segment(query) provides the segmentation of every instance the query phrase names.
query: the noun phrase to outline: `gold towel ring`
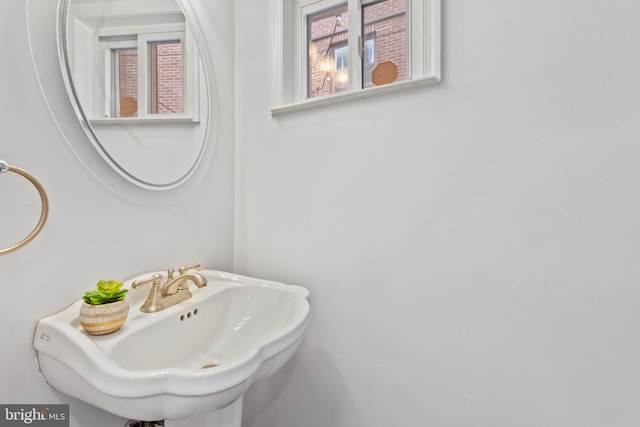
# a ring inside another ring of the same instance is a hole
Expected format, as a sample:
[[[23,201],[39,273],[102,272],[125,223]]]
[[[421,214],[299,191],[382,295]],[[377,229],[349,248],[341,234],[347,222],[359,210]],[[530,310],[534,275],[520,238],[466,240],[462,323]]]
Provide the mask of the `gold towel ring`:
[[[42,209],[40,218],[36,226],[30,234],[26,238],[12,246],[4,249],[0,249],[0,256],[8,254],[21,248],[27,244],[36,237],[42,229],[47,219],[49,208],[49,202],[45,190],[38,180],[23,170],[19,168],[10,165],[6,162],[0,160],[0,174],[8,172],[14,172],[28,179],[36,188],[40,196],[42,204]]]

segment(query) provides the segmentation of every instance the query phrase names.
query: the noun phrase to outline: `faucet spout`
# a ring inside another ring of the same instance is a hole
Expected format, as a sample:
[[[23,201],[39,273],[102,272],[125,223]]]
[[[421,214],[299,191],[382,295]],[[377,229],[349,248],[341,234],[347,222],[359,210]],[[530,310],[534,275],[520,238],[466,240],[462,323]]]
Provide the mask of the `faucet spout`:
[[[180,275],[174,279],[174,272],[173,268],[168,269],[168,275],[167,282],[161,286],[162,275],[157,273],[147,280],[136,280],[131,284],[134,289],[146,284],[151,283],[152,287],[148,297],[140,308],[140,311],[147,313],[152,313],[163,310],[188,299],[193,296],[189,289],[188,282],[191,281],[199,288],[206,286],[208,281],[204,275],[194,272],[188,272],[186,271],[201,267],[199,262],[191,266],[178,268]]]
[[[172,295],[177,293],[180,291],[188,291],[188,282],[190,281],[195,284],[199,289],[207,285],[207,280],[204,276],[199,273],[185,273],[172,280],[168,281],[162,288],[162,295]]]

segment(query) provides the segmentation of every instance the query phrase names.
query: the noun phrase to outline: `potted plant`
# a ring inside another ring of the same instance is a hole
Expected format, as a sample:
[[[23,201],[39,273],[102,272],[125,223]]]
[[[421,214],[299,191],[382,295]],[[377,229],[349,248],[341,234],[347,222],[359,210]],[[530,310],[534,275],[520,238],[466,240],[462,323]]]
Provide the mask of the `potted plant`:
[[[115,280],[100,280],[94,290],[87,291],[83,297],[83,303],[80,309],[80,322],[85,331],[91,335],[104,335],[117,331],[124,323],[128,315],[129,309],[129,303],[125,298],[128,290],[123,288],[122,282]]]

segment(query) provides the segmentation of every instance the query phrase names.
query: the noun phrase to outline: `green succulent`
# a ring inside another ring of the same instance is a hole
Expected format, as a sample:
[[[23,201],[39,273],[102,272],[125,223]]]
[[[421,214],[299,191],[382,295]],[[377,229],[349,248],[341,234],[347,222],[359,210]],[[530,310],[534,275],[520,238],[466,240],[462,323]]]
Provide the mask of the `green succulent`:
[[[97,286],[95,290],[85,292],[83,299],[87,304],[94,305],[99,305],[106,304],[123,300],[128,290],[122,288],[123,284],[122,282],[115,280],[100,280],[97,284]]]

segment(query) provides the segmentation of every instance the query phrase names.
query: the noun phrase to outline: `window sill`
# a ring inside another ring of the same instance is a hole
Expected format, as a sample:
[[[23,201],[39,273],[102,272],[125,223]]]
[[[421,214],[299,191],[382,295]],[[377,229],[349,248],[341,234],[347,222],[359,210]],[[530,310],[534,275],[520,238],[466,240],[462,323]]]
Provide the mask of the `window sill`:
[[[271,114],[275,117],[308,110],[325,107],[331,105],[343,104],[355,100],[364,98],[375,97],[392,92],[396,92],[434,85],[439,83],[441,79],[437,76],[403,81],[386,85],[373,87],[351,92],[346,92],[320,97],[307,99],[303,101],[285,105],[272,107]]]
[[[200,122],[197,118],[189,116],[175,116],[171,117],[145,117],[115,118],[94,118],[89,120],[92,125],[111,125],[134,124],[196,124]]]

